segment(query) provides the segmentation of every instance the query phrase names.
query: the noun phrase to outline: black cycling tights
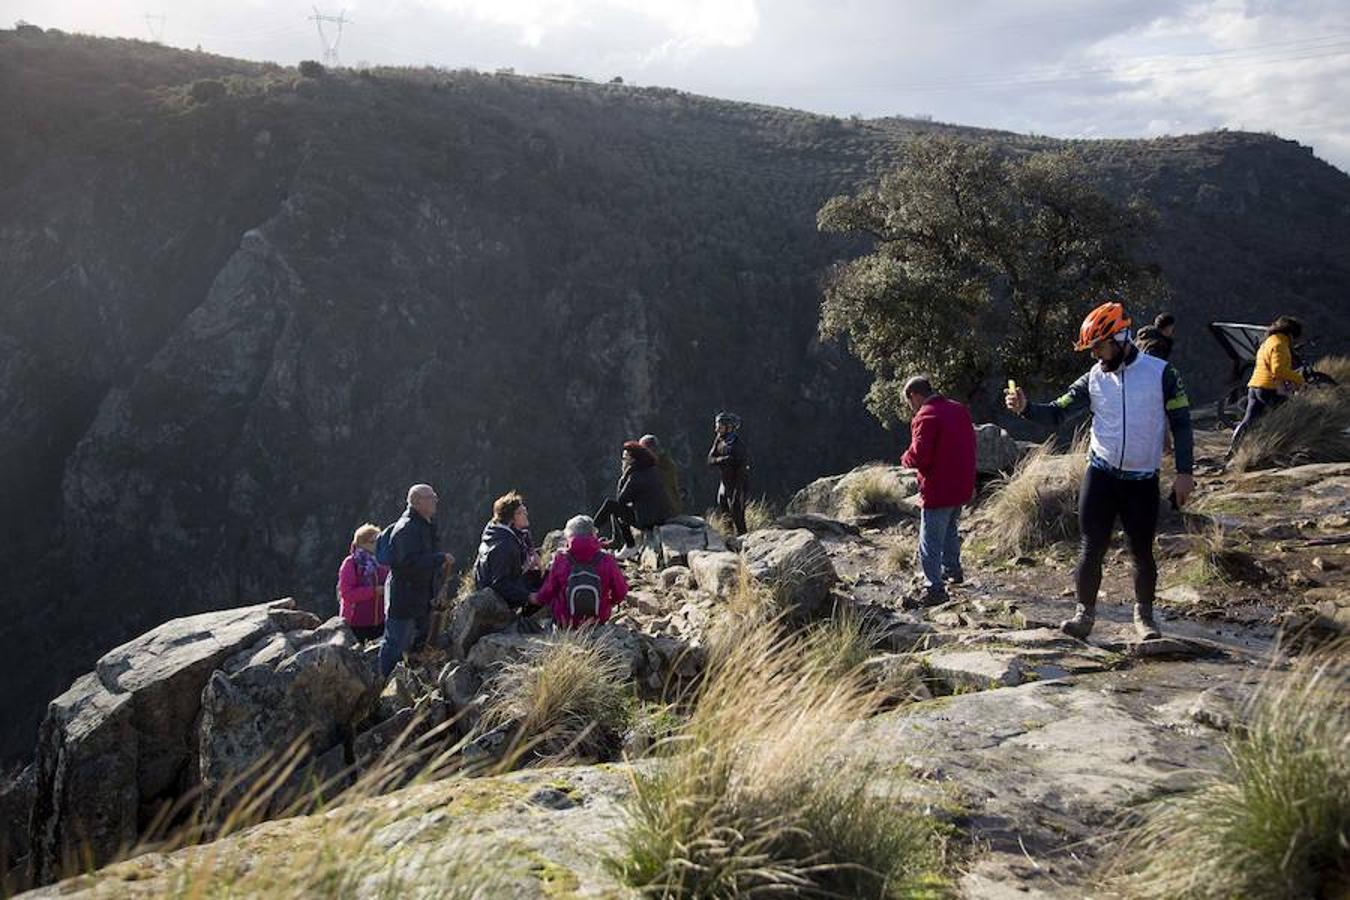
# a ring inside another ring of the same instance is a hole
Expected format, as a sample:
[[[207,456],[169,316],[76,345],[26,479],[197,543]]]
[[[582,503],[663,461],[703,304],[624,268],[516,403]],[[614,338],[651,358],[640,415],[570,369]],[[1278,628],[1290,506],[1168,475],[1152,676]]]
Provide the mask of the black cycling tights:
[[[1091,608],[1095,605],[1102,578],[1102,568],[1116,519],[1120,519],[1133,560],[1135,602],[1151,607],[1156,589],[1157,569],[1152,549],[1159,515],[1159,481],[1156,475],[1148,479],[1132,480],[1118,478],[1109,472],[1089,465],[1084,476],[1079,501],[1079,523],[1082,537],[1079,562],[1076,573],[1076,589],[1078,602]]]

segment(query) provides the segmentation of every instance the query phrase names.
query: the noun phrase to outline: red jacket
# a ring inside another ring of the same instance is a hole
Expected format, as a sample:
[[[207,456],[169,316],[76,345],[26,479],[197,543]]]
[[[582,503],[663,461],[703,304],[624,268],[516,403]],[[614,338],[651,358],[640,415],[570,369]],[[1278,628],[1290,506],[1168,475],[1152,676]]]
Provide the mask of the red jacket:
[[[377,566],[374,579],[368,579],[364,584],[360,577],[353,556],[349,555],[344,560],[339,570],[338,587],[341,616],[348,625],[355,627],[382,625],[385,620],[384,604],[376,597],[376,586],[384,584],[389,572],[386,566]]]
[[[568,608],[566,590],[571,570],[571,556],[586,564],[598,556],[597,573],[601,580],[601,593],[599,622],[603,623],[610,618],[613,608],[625,598],[629,588],[621,569],[612,556],[602,551],[598,539],[593,536],[578,536],[570,539],[566,550],[555,555],[544,583],[539,592],[537,600],[539,604],[550,608],[555,622],[564,627],[573,627],[585,623],[573,619]]]
[[[911,425],[911,443],[901,459],[901,465],[918,470],[921,506],[932,509],[964,505],[974,497],[976,483],[976,437],[971,416],[963,404],[940,395],[934,395],[925,402],[914,416]]]

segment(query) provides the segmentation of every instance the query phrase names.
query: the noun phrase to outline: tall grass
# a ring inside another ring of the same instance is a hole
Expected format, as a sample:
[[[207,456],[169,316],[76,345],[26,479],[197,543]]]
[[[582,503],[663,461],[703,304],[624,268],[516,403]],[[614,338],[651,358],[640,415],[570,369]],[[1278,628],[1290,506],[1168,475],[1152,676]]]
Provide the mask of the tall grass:
[[[772,501],[765,497],[761,497],[747,504],[745,513],[747,530],[752,532],[758,530],[773,527],[780,515],[780,511]]]
[[[846,510],[855,516],[896,514],[901,511],[908,492],[901,480],[892,470],[882,466],[874,466],[849,475],[844,489]]]
[[[1006,556],[1026,555],[1063,541],[1076,541],[1079,536],[1077,509],[1078,496],[1087,461],[1086,439],[1080,438],[1067,453],[1056,453],[1048,442],[1026,454],[1010,475],[1000,479],[978,516],[979,520],[990,526],[987,546],[995,554]]]
[[[1226,766],[1209,783],[1185,795],[1156,802],[1108,868],[1109,878],[1127,895],[1139,898],[1214,900],[1222,898],[1343,898],[1350,895],[1350,652],[1350,643],[1343,642],[1298,660],[1289,673],[1268,672],[1249,703],[1241,724],[1228,738]]]
[[[772,623],[746,629],[733,651],[715,662],[701,688],[691,716],[652,772],[635,774],[635,789],[610,867],[623,881],[647,894],[665,897],[743,897],[776,894],[810,897],[902,897],[939,893],[943,840],[929,820],[908,809],[859,746],[849,746],[861,720],[875,711],[879,702],[856,667],[840,675],[838,667],[818,662],[832,655],[814,647],[826,637],[803,632],[786,637]]]
[[[1310,463],[1350,461],[1350,382],[1342,382],[1338,387],[1322,386],[1307,388],[1281,405],[1263,415],[1244,435],[1229,465],[1237,472]],[[1350,363],[1339,365],[1345,359],[1340,357],[1333,369],[1350,368]]]
[[[563,632],[536,642],[536,648],[520,660],[508,663],[490,680],[489,693],[492,699],[483,711],[480,728],[511,727],[516,752],[527,752],[540,760],[556,762],[577,759],[605,760],[615,755],[631,709],[626,686],[628,671],[625,661],[586,630]]]

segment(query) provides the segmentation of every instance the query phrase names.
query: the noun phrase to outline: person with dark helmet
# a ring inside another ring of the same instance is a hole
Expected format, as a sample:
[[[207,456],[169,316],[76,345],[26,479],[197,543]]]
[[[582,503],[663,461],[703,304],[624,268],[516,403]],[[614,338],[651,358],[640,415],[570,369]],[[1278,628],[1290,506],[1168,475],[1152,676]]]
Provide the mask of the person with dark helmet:
[[[1121,522],[1134,561],[1134,625],[1141,640],[1161,636],[1153,612],[1157,573],[1153,552],[1160,502],[1159,479],[1165,436],[1170,425],[1177,473],[1173,491],[1177,506],[1184,505],[1193,490],[1193,437],[1188,398],[1177,370],[1164,360],[1142,353],[1129,339],[1130,320],[1120,303],[1102,303],[1082,322],[1075,350],[1089,351],[1097,363],[1051,403],[1029,403],[1023,391],[1011,384],[1004,403],[1014,413],[1056,428],[1078,412],[1090,411],[1092,417],[1089,459],[1079,496],[1079,521],[1082,538],[1076,574],[1076,615],[1060,624],[1064,633],[1083,641],[1092,631],[1105,554],[1117,519]]]
[[[1293,365],[1293,342],[1302,335],[1302,322],[1296,318],[1282,315],[1275,319],[1266,330],[1266,337],[1257,352],[1253,373],[1248,384],[1248,401],[1244,417],[1234,431],[1228,451],[1229,458],[1235,452],[1241,439],[1265,413],[1283,403],[1287,396],[1305,384],[1305,378]]]
[[[737,535],[744,535],[747,531],[745,516],[745,507],[748,499],[750,460],[748,449],[740,433],[741,421],[738,415],[720,411],[715,418],[715,432],[714,441],[708,455],[708,465],[717,469],[719,473],[719,486],[717,496],[717,509],[730,518]]]

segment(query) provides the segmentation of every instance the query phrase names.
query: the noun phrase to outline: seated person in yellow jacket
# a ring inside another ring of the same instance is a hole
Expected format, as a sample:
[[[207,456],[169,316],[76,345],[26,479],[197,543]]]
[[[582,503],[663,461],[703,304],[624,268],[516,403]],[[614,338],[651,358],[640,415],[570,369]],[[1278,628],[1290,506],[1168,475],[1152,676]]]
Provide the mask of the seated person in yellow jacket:
[[[1301,336],[1302,326],[1300,320],[1287,316],[1279,316],[1267,329],[1267,336],[1258,350],[1253,375],[1249,381],[1246,414],[1235,430],[1228,451],[1229,457],[1235,452],[1241,438],[1262,415],[1284,401],[1290,393],[1303,385],[1306,379],[1293,366],[1292,342]]]

